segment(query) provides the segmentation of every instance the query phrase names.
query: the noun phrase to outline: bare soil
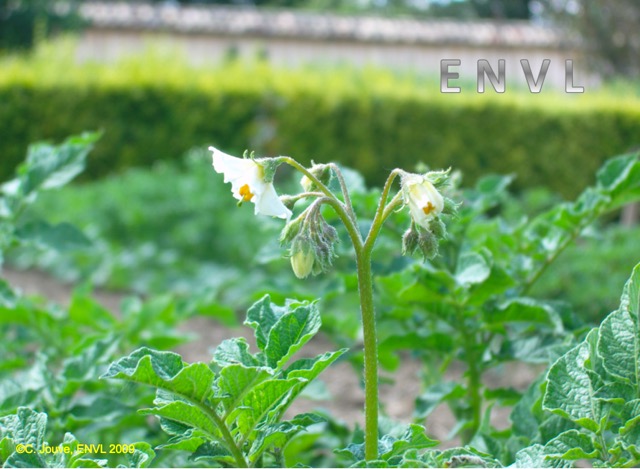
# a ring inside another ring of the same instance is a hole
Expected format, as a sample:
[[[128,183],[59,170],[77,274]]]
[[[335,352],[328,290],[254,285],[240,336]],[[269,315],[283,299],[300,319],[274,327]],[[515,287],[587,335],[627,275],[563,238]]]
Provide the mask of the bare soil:
[[[338,363],[326,370],[321,377],[332,398],[322,401],[298,400],[289,411],[292,415],[317,409],[324,409],[351,426],[364,423],[363,413],[364,397],[363,389],[357,375],[349,363]],[[406,355],[398,370],[388,377],[393,378],[393,384],[383,378],[381,386],[381,403],[385,414],[396,420],[411,422],[415,399],[420,393],[422,363]],[[176,351],[184,356],[186,361],[209,361],[212,349],[224,339],[241,336],[249,338],[253,336],[252,331],[246,327],[228,328],[209,318],[197,317],[186,321],[180,328],[195,335],[195,340],[179,347]],[[53,302],[65,305],[69,302],[72,287],[63,284],[40,272],[3,269],[3,276],[16,288],[29,295],[39,295]],[[520,364],[512,364],[492,371],[485,378],[485,383],[492,388],[505,386],[520,390],[526,389],[542,370]],[[430,435],[449,447],[459,443],[456,439],[451,440],[447,437],[455,425],[455,419],[446,406],[439,406],[425,424]],[[111,311],[118,312],[120,302],[125,294],[97,290],[93,293],[97,301]],[[319,335],[304,347],[304,355],[313,356],[336,348],[326,337]],[[499,429],[509,427],[509,409],[494,407],[492,411],[492,422]],[[465,368],[454,364],[446,379],[460,380]]]

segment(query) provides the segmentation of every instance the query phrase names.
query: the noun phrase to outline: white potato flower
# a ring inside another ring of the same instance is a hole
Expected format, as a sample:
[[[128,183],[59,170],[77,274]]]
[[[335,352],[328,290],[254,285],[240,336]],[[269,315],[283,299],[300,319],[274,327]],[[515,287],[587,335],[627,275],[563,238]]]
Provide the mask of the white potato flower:
[[[272,183],[264,181],[264,167],[258,162],[252,159],[237,158],[227,154],[213,147],[208,147],[213,154],[213,166],[215,171],[224,175],[224,183],[231,182],[231,190],[234,198],[241,203],[251,201],[255,206],[255,214],[262,214],[285,219],[289,219],[292,213],[282,202],[278,196]]]
[[[407,174],[402,181],[402,193],[405,204],[409,206],[410,213],[415,223],[429,231],[430,221],[441,213],[444,207],[444,200],[442,196],[430,181],[426,177],[415,174]]]

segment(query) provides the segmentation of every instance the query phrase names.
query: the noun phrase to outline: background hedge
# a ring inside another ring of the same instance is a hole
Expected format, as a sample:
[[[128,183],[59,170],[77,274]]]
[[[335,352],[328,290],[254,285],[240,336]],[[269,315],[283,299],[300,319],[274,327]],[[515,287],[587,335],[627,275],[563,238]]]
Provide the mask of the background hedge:
[[[83,130],[102,129],[105,133],[89,160],[88,177],[96,177],[134,165],[148,165],[160,159],[177,158],[192,146],[212,144],[232,154],[241,154],[247,147],[262,155],[288,154],[302,160],[337,160],[361,170],[370,182],[378,184],[391,167],[411,168],[421,160],[434,167],[452,167],[462,170],[467,182],[486,172],[516,173],[519,187],[543,184],[570,197],[590,183],[602,160],[640,145],[640,106],[637,100],[626,100],[593,92],[578,96],[513,92],[479,95],[464,88],[460,95],[440,95],[437,81],[397,76],[381,71],[316,70],[278,71],[263,64],[236,64],[214,69],[193,69],[175,58],[152,53],[109,67],[97,64],[77,65],[68,49],[48,46],[28,58],[5,58],[0,65],[0,178],[7,178],[24,155],[27,144],[40,138],[58,140]]]

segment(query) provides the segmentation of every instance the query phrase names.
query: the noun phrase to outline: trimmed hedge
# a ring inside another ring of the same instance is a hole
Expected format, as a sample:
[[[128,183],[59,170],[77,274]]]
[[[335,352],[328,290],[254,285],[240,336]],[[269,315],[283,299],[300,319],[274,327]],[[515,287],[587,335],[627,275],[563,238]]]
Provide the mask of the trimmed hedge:
[[[590,183],[603,160],[640,144],[640,107],[637,101],[627,101],[586,93],[580,96],[531,95],[518,92],[502,95],[477,95],[470,91],[457,95],[440,95],[438,84],[379,71],[315,70],[279,71],[260,64],[249,66],[238,64],[216,69],[195,69],[175,60],[152,54],[111,67],[94,64],[76,65],[70,53],[62,56],[50,47],[27,59],[6,58],[0,65],[0,128],[1,180],[9,177],[30,142],[41,139],[57,140],[86,129],[103,129],[104,135],[89,159],[88,177],[96,177],[134,165],[148,165],[159,159],[177,158],[192,146],[212,144],[232,154],[240,154],[248,147],[263,155],[289,154],[301,160],[340,161],[361,171],[369,181],[378,185],[392,167],[412,168],[420,160],[434,167],[454,167],[471,180],[486,172],[517,173],[517,187],[543,184],[570,197]]]

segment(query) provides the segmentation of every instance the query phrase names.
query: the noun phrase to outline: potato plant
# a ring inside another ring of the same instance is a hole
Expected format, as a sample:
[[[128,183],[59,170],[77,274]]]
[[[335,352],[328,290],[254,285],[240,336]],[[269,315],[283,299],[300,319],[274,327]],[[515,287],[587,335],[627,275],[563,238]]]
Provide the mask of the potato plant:
[[[640,265],[635,268],[623,289],[619,307],[596,328],[575,328],[575,313],[568,304],[532,297],[532,286],[567,247],[599,217],[640,198],[640,156],[632,153],[609,160],[597,174],[596,183],[573,202],[561,204],[535,217],[505,220],[499,211],[510,178],[494,176],[483,179],[472,189],[461,189],[456,172],[392,170],[381,192],[356,190],[349,172],[331,163],[305,167],[292,158],[233,157],[211,147],[214,169],[229,183],[237,205],[251,205],[257,226],[273,217],[281,223],[280,239],[295,277],[290,297],[295,298],[297,289],[308,294],[312,276],[322,279],[336,269],[346,288],[330,291],[319,301],[282,298],[282,293],[266,294],[247,309],[245,324],[254,330],[253,341],[241,337],[214,344],[210,361],[188,363],[171,349],[186,338],[174,331],[181,319],[220,308],[205,297],[160,296],[143,301],[125,300],[121,314],[110,313],[93,300],[87,288],[78,289],[67,308],[22,296],[3,279],[0,284],[0,328],[7,339],[0,344],[0,463],[5,467],[133,467],[162,466],[280,467],[302,465],[374,467],[570,467],[578,462],[605,467],[633,467],[640,464],[640,367]],[[84,134],[60,145],[34,144],[15,178],[0,187],[0,251],[4,254],[21,247],[66,252],[90,245],[90,239],[70,224],[48,222],[29,214],[29,207],[39,194],[67,183],[80,172],[97,134]],[[326,413],[287,414],[287,410],[332,363],[349,356],[365,385],[364,428],[350,429]],[[410,349],[434,372],[417,400],[414,422],[392,422],[380,412],[379,365],[394,367],[399,350]],[[483,376],[506,361],[545,363],[549,368],[522,394],[511,389],[487,389]],[[448,403],[457,419],[462,447],[441,450],[422,425],[439,404]],[[325,315],[333,340],[345,346],[307,359],[303,348],[320,330]],[[302,176],[286,195],[278,194],[276,172],[281,165],[290,166]],[[491,408],[498,403],[513,407],[511,428],[498,431],[490,423]],[[462,382],[443,381],[444,370],[455,360],[467,366]],[[118,443],[128,452],[102,455],[96,445]],[[363,342],[355,342],[357,330],[340,324],[359,324]],[[330,310],[342,301],[343,322]],[[252,226],[234,226],[235,230],[251,230]]]

